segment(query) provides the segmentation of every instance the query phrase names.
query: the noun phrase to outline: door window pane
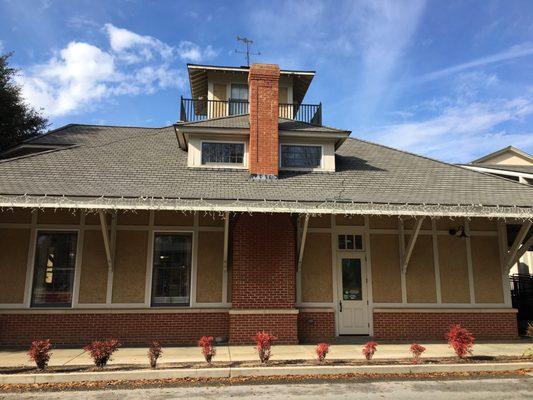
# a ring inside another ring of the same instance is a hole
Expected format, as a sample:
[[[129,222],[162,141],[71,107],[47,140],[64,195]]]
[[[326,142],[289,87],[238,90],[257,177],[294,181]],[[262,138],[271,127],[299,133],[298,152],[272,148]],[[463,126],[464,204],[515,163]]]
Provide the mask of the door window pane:
[[[289,168],[316,168],[321,166],[322,150],[321,146],[288,145],[281,145],[281,166]]]
[[[362,300],[362,286],[361,267],[361,263],[360,259],[356,259],[344,258],[342,261],[342,292],[343,300]]]
[[[153,276],[152,289],[152,305],[189,305],[190,301],[191,252],[192,244],[192,238],[190,234],[164,234],[155,234],[154,243]]]
[[[38,232],[34,265],[33,287],[32,292],[31,305],[35,307],[51,306],[58,307],[70,307],[72,300],[72,294],[74,278],[76,258],[77,235],[76,232]]]
[[[362,235],[338,235],[338,249],[341,250],[362,250],[363,248],[363,240]]]

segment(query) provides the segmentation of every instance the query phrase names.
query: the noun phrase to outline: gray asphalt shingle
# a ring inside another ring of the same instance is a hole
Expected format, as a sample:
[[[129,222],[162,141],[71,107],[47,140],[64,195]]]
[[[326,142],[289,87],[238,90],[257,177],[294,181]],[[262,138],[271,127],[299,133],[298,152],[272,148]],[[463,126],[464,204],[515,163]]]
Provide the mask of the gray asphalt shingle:
[[[533,188],[510,181],[368,142],[350,138],[336,151],[336,173],[308,173],[281,171],[278,180],[258,182],[251,180],[246,170],[187,168],[187,153],[179,148],[173,127],[153,128],[118,127],[72,125],[35,140],[42,143],[68,143],[74,146],[28,156],[0,161],[0,194],[7,195],[31,194],[36,195],[153,197],[207,199],[274,200],[323,202],[328,201],[350,201],[364,203],[461,204],[476,205],[533,207]]]

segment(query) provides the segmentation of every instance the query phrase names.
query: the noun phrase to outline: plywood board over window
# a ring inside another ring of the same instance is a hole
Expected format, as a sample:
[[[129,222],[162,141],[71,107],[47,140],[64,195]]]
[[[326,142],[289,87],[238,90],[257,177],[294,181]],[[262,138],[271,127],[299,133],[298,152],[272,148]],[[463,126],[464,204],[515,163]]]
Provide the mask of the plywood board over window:
[[[322,214],[324,215],[312,216],[310,217],[309,222],[309,227],[312,228],[329,228],[331,225],[331,216],[328,214]]]
[[[224,225],[224,218],[222,215],[214,214],[210,214],[200,213],[199,218],[199,226],[214,227],[223,227]]]
[[[475,297],[476,303],[503,303],[502,278],[502,272],[500,263],[498,241],[498,237],[475,236],[470,237],[471,244],[472,264],[473,268]]]
[[[4,249],[0,253],[0,303],[22,303],[24,299],[24,292],[30,231],[25,229],[0,229],[0,249]]]
[[[116,236],[116,247],[112,302],[115,303],[144,303],[145,297],[146,263],[147,257],[147,249],[148,231],[122,231],[118,230]]]
[[[302,302],[333,302],[332,266],[332,256],[330,242],[331,244],[331,237],[330,233],[307,233],[304,255],[302,262],[301,274]]]
[[[360,215],[336,215],[335,217],[336,225],[345,226],[364,226],[365,224],[364,216]]]
[[[137,211],[135,212],[117,212],[117,221],[118,225],[148,225],[149,221],[149,211]]]
[[[156,211],[154,215],[154,224],[157,226],[192,226],[194,223],[194,213],[184,213],[180,211]]]
[[[407,297],[408,303],[436,303],[436,287],[435,272],[433,250],[432,237],[428,235],[419,235],[417,240],[407,267],[406,281]],[[409,242],[410,235],[406,235],[405,243]]]
[[[371,234],[370,239],[371,256],[372,264],[372,285],[373,301],[377,303],[401,303],[402,299],[401,286],[401,276],[399,246],[399,236],[390,234]]]
[[[220,303],[222,299],[223,260],[224,242],[224,232],[212,231],[214,232],[200,231],[198,234],[198,249],[197,272],[197,280],[196,301],[199,303]]]
[[[79,293],[79,303],[105,303],[106,299],[108,268],[103,238],[100,230],[87,230],[84,236]]]
[[[29,209],[17,208],[5,210],[0,211],[0,223],[31,223],[32,214]]]
[[[80,220],[80,211],[73,212],[66,210],[48,210],[44,211],[39,211],[37,218],[37,222],[40,224],[58,224],[75,225],[79,224]]]
[[[371,216],[370,219],[370,228],[373,229],[397,229],[399,224],[398,221],[399,221],[398,217],[380,216]]]
[[[470,303],[469,281],[466,240],[454,236],[442,235],[437,236],[438,244],[439,266],[439,271],[441,286],[442,303]]]

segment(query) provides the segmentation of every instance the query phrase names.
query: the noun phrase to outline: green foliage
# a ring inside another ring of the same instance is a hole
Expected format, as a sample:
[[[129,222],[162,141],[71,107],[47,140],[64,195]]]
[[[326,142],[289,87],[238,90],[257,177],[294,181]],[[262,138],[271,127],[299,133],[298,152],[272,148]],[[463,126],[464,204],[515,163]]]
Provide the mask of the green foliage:
[[[15,81],[15,76],[18,71],[8,65],[8,61],[12,53],[0,55],[0,151],[4,150],[12,146],[25,139],[35,136],[44,132],[48,125],[48,121],[40,113],[24,102],[21,92],[21,88]]]

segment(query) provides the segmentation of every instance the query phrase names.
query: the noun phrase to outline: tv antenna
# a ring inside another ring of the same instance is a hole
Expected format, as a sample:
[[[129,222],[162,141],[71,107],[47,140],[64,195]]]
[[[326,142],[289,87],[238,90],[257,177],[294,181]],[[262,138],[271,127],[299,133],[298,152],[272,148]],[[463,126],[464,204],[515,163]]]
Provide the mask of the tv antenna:
[[[237,40],[243,42],[247,50],[243,51],[235,50],[236,53],[245,54],[246,58],[247,66],[251,65],[250,64],[250,55],[261,55],[260,51],[256,53],[251,52],[250,48],[253,43],[253,41],[245,37],[240,38],[242,37],[237,36]]]

